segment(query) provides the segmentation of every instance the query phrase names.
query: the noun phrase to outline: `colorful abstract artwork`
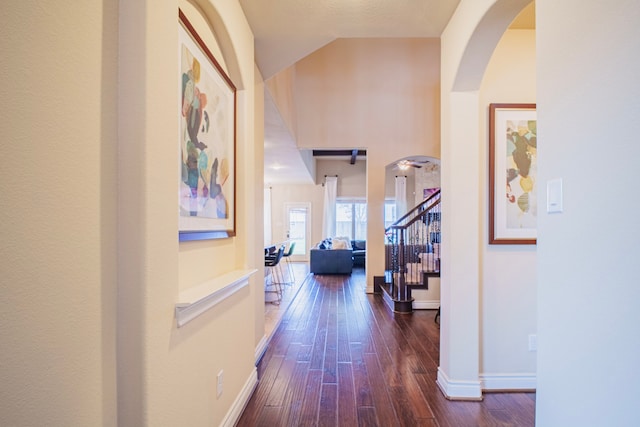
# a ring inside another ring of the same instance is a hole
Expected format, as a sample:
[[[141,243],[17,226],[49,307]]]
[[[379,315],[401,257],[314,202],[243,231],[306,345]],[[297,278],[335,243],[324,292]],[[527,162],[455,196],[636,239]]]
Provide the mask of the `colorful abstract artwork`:
[[[222,237],[228,237],[235,234],[235,88],[220,66],[184,15],[180,11],[179,40],[179,59],[180,63],[179,90],[180,99],[179,106],[179,206],[180,240],[189,240]]]
[[[489,113],[490,119],[489,169],[490,173],[489,240],[490,244],[536,244],[536,238],[538,203],[537,205],[537,126],[535,104],[491,104]]]

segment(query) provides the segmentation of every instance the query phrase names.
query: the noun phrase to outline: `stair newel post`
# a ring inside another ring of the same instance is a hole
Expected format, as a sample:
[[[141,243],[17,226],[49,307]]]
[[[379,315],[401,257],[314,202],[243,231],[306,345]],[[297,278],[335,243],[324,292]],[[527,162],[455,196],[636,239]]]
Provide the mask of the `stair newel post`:
[[[405,258],[405,240],[406,228],[400,228],[398,247],[398,283],[396,291],[397,292],[396,299],[399,300],[407,300],[407,292],[405,276],[406,269]]]

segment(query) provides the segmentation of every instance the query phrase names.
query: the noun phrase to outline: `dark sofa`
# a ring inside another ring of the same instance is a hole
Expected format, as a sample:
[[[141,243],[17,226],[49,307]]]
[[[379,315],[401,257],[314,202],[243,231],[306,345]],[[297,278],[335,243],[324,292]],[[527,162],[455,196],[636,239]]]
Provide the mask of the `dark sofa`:
[[[310,250],[310,272],[314,274],[346,274],[348,275],[352,273],[353,262],[351,249],[326,249],[314,248]]]
[[[353,259],[353,266],[363,267],[365,266],[366,254],[366,240],[351,240],[352,251]]]
[[[352,266],[360,266],[364,267],[366,256],[366,240],[353,240],[347,241],[347,247],[350,243],[351,248],[345,249],[334,249],[333,243],[331,238],[327,238],[319,243],[310,250],[310,272],[316,274],[352,274]],[[345,241],[345,238],[339,240]]]

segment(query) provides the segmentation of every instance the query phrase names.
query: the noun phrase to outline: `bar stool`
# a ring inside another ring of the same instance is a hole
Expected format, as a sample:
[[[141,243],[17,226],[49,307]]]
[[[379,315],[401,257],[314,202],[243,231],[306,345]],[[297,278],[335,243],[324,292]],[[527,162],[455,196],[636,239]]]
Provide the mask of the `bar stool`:
[[[275,255],[269,254],[265,255],[265,274],[266,278],[265,285],[265,294],[269,293],[273,293],[276,295],[276,299],[270,302],[276,305],[280,304],[282,297],[282,285],[284,281],[280,264],[284,254],[284,246],[281,246]]]
[[[290,256],[293,254],[295,247],[296,242],[291,242],[290,244],[287,252],[283,254],[283,257],[287,264],[288,274],[288,275],[291,280],[286,283],[290,284],[294,284],[295,282],[295,277],[294,273],[293,268],[291,265]]]

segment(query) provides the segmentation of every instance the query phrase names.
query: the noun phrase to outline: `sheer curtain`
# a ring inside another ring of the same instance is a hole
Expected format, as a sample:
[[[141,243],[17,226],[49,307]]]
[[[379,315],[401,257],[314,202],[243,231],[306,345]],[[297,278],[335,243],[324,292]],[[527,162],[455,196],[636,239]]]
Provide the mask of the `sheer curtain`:
[[[336,209],[337,187],[337,177],[325,177],[324,194],[324,202],[323,225],[323,238],[335,236],[336,226]]]
[[[396,214],[396,218],[398,219],[404,215],[407,211],[406,182],[406,176],[395,176],[395,192]]]

